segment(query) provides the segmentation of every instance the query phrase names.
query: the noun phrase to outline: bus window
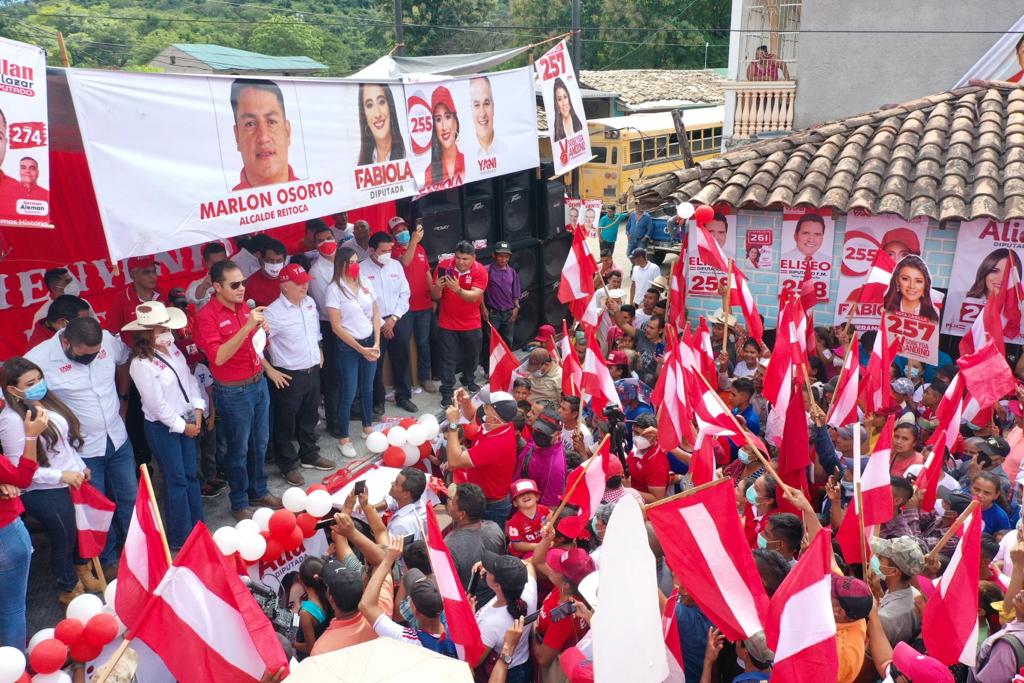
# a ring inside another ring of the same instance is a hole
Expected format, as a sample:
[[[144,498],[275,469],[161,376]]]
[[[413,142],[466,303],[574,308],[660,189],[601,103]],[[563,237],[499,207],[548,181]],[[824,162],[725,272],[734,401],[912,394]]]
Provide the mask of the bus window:
[[[638,164],[643,161],[642,146],[642,140],[634,140],[630,142],[630,149],[629,164]]]
[[[669,148],[668,149],[669,157],[674,158],[680,156],[680,149],[678,140],[676,136],[670,136]]]
[[[611,151],[611,166],[618,166],[619,161],[618,160],[618,147],[613,147]]]
[[[664,158],[668,156],[668,136],[661,136],[655,139],[656,151],[655,158]]]
[[[607,148],[602,146],[592,146],[591,149],[594,158],[587,163],[600,164],[607,164]]]
[[[654,158],[654,138],[643,138],[643,161],[648,161]]]

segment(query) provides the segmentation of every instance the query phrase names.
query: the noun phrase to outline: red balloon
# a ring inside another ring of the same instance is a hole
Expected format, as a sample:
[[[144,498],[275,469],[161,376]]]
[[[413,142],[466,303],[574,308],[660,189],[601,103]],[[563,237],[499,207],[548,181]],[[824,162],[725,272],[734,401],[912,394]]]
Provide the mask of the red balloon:
[[[316,534],[316,525],[319,520],[308,513],[303,512],[298,515],[296,520],[298,528],[300,529],[304,538],[309,538]]]
[[[472,422],[464,425],[463,426],[465,436],[468,441],[475,441],[479,435],[480,431],[480,426],[477,424]]]
[[[65,618],[56,625],[54,637],[70,647],[76,643],[82,638],[84,630],[84,626],[81,621],[76,618]]]
[[[402,448],[397,446],[389,446],[383,453],[382,461],[385,467],[400,468],[404,466],[405,458],[405,454]]]
[[[31,683],[31,677],[26,670],[14,683]]]
[[[699,226],[703,226],[714,218],[715,211],[711,206],[705,205],[701,205],[695,209],[694,217],[698,225]]]
[[[419,451],[422,458],[428,457],[432,452],[432,445],[430,441],[426,441],[419,446]]]
[[[307,495],[317,490],[321,490],[328,491],[327,487],[321,483],[317,484],[314,484],[308,487],[306,490]]]
[[[290,551],[296,550],[303,545],[304,536],[301,528],[297,525],[293,527],[290,537],[282,543],[285,550]]]
[[[400,420],[399,424],[403,429],[407,429],[411,426],[417,423],[416,418],[407,418]]]
[[[286,509],[279,509],[274,512],[269,520],[268,526],[269,532],[271,537],[283,541],[288,538],[295,526],[296,522],[295,514]]]
[[[68,648],[66,644],[55,638],[51,638],[38,643],[29,656],[29,663],[33,671],[39,674],[47,674],[55,672],[63,666],[66,661],[68,653]]]
[[[83,639],[70,647],[69,651],[71,659],[75,661],[85,663],[91,661],[99,656],[103,648],[87,642]]]
[[[267,541],[266,550],[260,559],[262,562],[271,563],[276,561],[284,551],[284,547],[282,542],[275,538],[271,538]]]
[[[84,631],[83,637],[84,641],[92,645],[102,648],[114,640],[117,636],[119,626],[116,617],[108,613],[101,613],[92,617],[86,625]]]

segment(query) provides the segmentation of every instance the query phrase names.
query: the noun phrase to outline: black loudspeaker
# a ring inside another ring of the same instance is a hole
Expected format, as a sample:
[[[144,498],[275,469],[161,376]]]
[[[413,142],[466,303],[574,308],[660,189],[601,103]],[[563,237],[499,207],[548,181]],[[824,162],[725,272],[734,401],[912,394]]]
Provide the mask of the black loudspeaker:
[[[533,339],[540,324],[542,302],[542,292],[538,287],[528,290],[524,287],[523,295],[520,300],[520,313],[514,325],[513,336],[513,348],[520,348]]]
[[[526,240],[518,243],[511,244],[512,255],[510,261],[510,266],[516,270],[519,274],[521,289],[525,292],[541,285],[544,276],[537,240]]]
[[[543,178],[534,181],[534,197],[536,202],[535,217],[536,215],[537,237],[545,240],[552,239],[565,233],[565,187],[561,181],[550,181]]]
[[[530,172],[523,172],[504,176],[501,180],[501,189],[499,213],[501,224],[501,239],[510,243],[534,237],[532,217],[531,194],[532,181]]]
[[[546,286],[543,290],[543,296],[542,313],[541,317],[542,323],[551,325],[555,328],[556,332],[560,334],[563,320],[567,321],[567,325],[571,322],[571,318],[567,304],[561,302],[558,298],[558,285]]]
[[[572,243],[573,236],[566,234],[559,238],[548,241],[541,246],[544,275],[543,287],[553,284],[557,286],[561,278],[561,273],[565,265]]]
[[[426,197],[418,202],[414,202],[415,218],[422,221],[424,229],[424,236],[422,244],[428,255],[430,262],[437,262],[442,255],[453,255],[456,244],[463,239],[462,209],[458,204],[445,201],[430,200]]]
[[[494,185],[493,180],[483,180],[464,186],[462,190],[462,210],[464,239],[473,243],[478,253],[488,252],[499,239],[499,231],[495,214]]]

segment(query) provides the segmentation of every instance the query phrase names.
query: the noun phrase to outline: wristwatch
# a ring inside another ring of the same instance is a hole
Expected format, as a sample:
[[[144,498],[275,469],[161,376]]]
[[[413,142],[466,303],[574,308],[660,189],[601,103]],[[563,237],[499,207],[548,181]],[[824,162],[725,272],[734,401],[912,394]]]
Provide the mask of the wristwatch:
[[[456,423],[449,423],[448,426],[448,430],[453,432],[458,431],[460,425]]]
[[[506,667],[511,668],[512,664],[513,654],[508,654],[503,651],[500,656],[501,661],[505,663]]]

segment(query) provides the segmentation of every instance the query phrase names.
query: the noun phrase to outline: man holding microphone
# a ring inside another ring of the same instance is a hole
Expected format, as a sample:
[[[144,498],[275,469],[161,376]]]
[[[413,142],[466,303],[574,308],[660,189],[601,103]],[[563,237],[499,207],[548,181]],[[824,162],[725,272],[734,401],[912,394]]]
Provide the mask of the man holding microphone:
[[[265,321],[262,306],[250,310],[245,301],[245,282],[241,269],[229,259],[214,264],[209,273],[214,290],[214,298],[197,313],[197,343],[207,357],[214,380],[213,393],[216,409],[222,420],[219,429],[225,429],[226,447],[224,467],[227,473],[232,513],[236,520],[251,518],[254,506],[281,507],[281,499],[269,493],[264,463],[269,437],[269,391],[264,380],[261,353],[265,338],[260,341],[260,352],[254,344],[254,338],[261,329],[264,337],[269,327]]]

